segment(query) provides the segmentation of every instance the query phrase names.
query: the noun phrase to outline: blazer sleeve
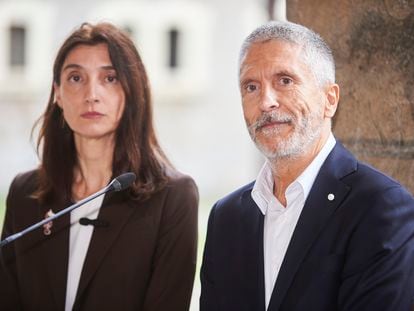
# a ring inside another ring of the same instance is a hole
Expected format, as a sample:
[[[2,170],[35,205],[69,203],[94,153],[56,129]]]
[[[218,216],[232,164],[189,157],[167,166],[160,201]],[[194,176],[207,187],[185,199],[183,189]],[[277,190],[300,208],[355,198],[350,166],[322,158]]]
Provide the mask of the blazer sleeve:
[[[5,311],[10,310],[16,311],[21,309],[17,286],[16,259],[15,250],[13,241],[11,243],[4,246],[0,251],[1,260],[0,279],[0,309]],[[15,233],[13,228],[14,218],[13,214],[16,207],[14,200],[16,189],[17,178],[15,178],[10,187],[6,202],[6,210],[1,237],[2,240],[7,237]]]
[[[176,311],[183,311],[189,309],[194,279],[196,264],[197,249],[198,211],[198,190],[193,180],[186,176],[181,176],[168,186],[168,193],[164,204],[162,218],[155,252],[153,260],[152,272],[146,295],[143,310],[148,311],[163,311],[167,310]]]
[[[374,310],[391,311],[395,310],[404,311],[411,311],[414,295],[414,202],[412,196],[401,187],[393,187],[372,195],[374,204],[367,211],[356,228],[350,240],[342,277],[343,281],[340,288],[338,305],[340,310],[365,311]]]

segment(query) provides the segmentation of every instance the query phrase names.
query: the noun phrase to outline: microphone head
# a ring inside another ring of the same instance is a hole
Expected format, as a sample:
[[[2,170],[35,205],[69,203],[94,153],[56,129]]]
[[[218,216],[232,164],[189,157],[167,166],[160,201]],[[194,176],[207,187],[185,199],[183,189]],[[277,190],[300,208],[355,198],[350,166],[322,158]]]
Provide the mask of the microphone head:
[[[117,191],[121,191],[126,189],[132,185],[136,178],[136,176],[134,173],[130,172],[122,174],[121,175],[112,180],[112,181],[110,184],[111,190]]]

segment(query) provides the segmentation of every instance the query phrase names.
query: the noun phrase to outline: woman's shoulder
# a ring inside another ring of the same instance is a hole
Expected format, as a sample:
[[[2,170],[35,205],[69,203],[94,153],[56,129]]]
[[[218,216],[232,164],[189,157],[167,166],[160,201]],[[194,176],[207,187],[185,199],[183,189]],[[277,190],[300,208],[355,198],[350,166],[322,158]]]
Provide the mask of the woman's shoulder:
[[[198,191],[197,185],[192,177],[188,175],[174,169],[168,169],[166,172],[168,180],[167,185],[168,188],[181,188],[188,189],[190,188],[196,190],[194,191]]]
[[[168,180],[163,192],[167,195],[170,202],[180,202],[185,201],[198,202],[199,198],[199,193],[198,188],[193,178],[188,175],[173,169],[170,169],[166,171]]]
[[[26,193],[30,192],[29,193],[33,192],[37,188],[38,182],[38,169],[34,169],[32,170],[23,172],[16,175],[12,182],[10,187],[10,191],[18,189],[18,190],[23,192]]]
[[[167,173],[168,181],[163,190],[159,193],[158,197],[161,201],[164,207],[163,210],[164,216],[169,217],[185,217],[182,215],[191,215],[196,218],[196,214],[198,209],[199,195],[198,188],[193,178],[188,175],[176,170],[169,170]]]

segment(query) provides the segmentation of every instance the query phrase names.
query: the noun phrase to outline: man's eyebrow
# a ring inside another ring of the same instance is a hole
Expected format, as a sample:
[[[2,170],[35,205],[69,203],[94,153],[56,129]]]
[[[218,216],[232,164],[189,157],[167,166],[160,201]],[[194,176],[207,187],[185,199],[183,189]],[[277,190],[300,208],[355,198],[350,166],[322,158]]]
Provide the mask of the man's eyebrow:
[[[287,76],[291,77],[295,80],[300,80],[299,76],[292,71],[287,70],[283,69],[285,70],[281,70],[273,74],[274,77],[278,77]]]
[[[240,81],[240,85],[242,86],[248,84],[252,82],[254,82],[257,80],[250,78],[244,78],[246,79],[241,79]]]

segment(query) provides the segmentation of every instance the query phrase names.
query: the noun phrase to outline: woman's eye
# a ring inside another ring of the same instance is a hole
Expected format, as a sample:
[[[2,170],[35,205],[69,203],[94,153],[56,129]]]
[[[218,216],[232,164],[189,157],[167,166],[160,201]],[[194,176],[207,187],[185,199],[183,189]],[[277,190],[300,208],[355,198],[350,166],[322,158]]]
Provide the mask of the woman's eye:
[[[82,79],[81,78],[79,75],[72,75],[70,76],[69,77],[69,81],[78,82]]]
[[[117,81],[117,77],[114,75],[110,75],[106,77],[106,80],[111,83],[115,82]]]

